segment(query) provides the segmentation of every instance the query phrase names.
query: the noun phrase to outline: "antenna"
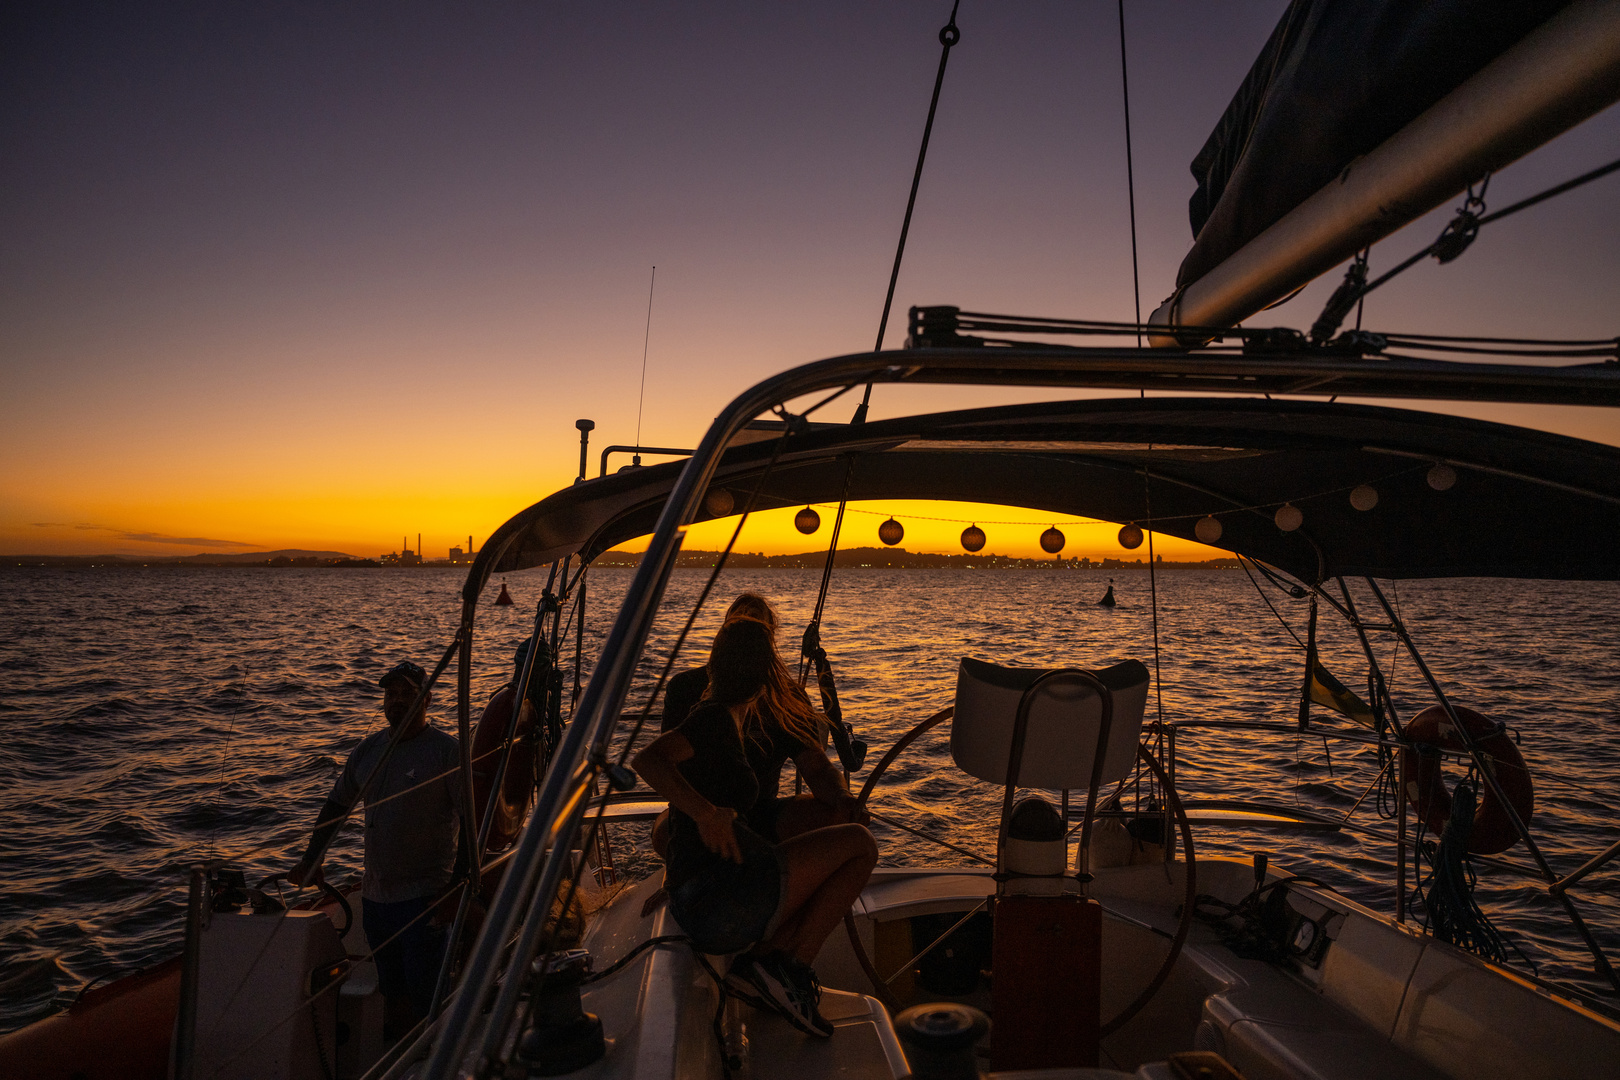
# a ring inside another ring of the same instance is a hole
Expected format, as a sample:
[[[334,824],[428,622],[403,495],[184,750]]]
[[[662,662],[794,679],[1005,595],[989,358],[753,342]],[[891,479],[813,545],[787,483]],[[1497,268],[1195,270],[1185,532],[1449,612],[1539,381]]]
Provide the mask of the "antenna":
[[[639,451],[647,365],[648,349],[650,342],[650,326],[656,277],[656,266],[653,265],[649,288],[649,297],[644,340],[644,351],[640,390],[638,398],[638,415],[636,429],[635,444]],[[634,464],[640,465],[640,455],[638,451],[634,456]]]

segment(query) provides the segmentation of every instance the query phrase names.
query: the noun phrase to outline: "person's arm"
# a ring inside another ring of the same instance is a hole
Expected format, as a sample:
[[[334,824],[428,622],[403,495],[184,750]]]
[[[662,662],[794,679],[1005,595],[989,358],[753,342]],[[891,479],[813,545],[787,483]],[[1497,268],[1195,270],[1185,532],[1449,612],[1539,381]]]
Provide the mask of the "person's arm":
[[[664,708],[661,716],[660,731],[665,732],[673,730],[680,726],[698,703],[707,687],[706,668],[695,668],[678,674],[671,679],[665,691]]]
[[[354,760],[351,753],[337,782],[323,804],[309,843],[301,860],[286,876],[288,881],[295,886],[322,883],[322,862],[332,839],[347,819],[358,794],[358,786],[353,774]]]
[[[865,825],[870,819],[855,796],[848,790],[842,771],[833,765],[821,747],[808,747],[793,757],[794,762],[811,793],[821,802],[839,811],[849,821]]]
[[[709,850],[734,862],[741,863],[742,857],[733,826],[738,813],[730,808],[716,806],[698,792],[680,771],[677,765],[694,757],[694,750],[686,735],[678,730],[664,733],[636,755],[633,762],[634,770],[674,808],[684,813],[697,824],[702,841]]]
[[[310,841],[301,860],[286,876],[292,885],[320,884],[324,879],[322,873],[322,861],[331,839],[346,820],[347,806],[329,797],[323,805]]]

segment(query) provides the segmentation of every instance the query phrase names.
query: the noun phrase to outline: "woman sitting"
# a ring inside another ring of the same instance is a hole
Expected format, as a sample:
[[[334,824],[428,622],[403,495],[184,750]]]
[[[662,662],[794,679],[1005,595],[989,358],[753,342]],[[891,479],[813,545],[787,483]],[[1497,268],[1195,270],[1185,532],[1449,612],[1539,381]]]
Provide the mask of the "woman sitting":
[[[751,825],[764,785],[754,766],[762,749],[783,737],[810,749],[818,731],[808,707],[772,717],[779,732],[768,730],[762,703],[775,668],[781,667],[770,629],[758,620],[739,618],[725,624],[717,635],[708,665],[707,694],[678,727],[661,735],[635,757],[636,772],[673,808],[665,880],[671,912],[698,950],[711,954],[741,953],[733,960],[727,983],[778,1012],[805,1033],[828,1038],[833,1026],[819,1014],[819,986],[811,966],[823,943],[860,895],[878,858],[875,842],[863,824],[847,823],[811,829],[774,846]]]
[[[761,736],[744,747],[760,783],[760,796],[747,823],[764,838],[780,842],[812,829],[850,822],[865,824],[867,819],[841,773],[825,755],[824,723],[775,650],[777,617],[769,602],[758,593],[744,592],[737,596],[725,614],[723,625],[740,618],[761,621],[771,634],[773,660],[767,686],[753,707]],[[709,685],[708,669],[702,665],[674,675],[666,689],[661,724],[662,731],[675,730],[701,701]],[[791,758],[809,794],[778,798],[782,766]],[[651,839],[656,852],[663,857],[668,845],[667,812],[656,821]]]

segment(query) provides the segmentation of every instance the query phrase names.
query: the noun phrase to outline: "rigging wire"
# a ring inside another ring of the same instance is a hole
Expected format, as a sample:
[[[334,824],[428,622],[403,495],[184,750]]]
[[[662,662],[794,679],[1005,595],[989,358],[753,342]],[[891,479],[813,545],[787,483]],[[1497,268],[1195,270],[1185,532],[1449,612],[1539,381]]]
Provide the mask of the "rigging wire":
[[[1474,213],[1468,208],[1476,203],[1483,209],[1483,190],[1476,199],[1470,190],[1470,202],[1459,212],[1440,237],[1384,274],[1361,287],[1360,294],[1364,296],[1432,254],[1446,262],[1461,254],[1461,249],[1453,251],[1451,245],[1458,242],[1465,248],[1479,228],[1601,178],[1620,169],[1620,157],[1613,161],[1489,214]],[[1464,230],[1469,234],[1462,240]]]
[[[222,797],[227,783],[227,772],[236,721],[246,700],[246,692],[244,689],[243,698],[232,712],[220,759],[220,774],[215,786],[216,797]],[[223,819],[223,815],[216,815],[209,835],[208,844],[209,850],[217,852],[217,840],[219,827]]]
[[[1153,529],[1146,530],[1148,545],[1153,648],[1154,652],[1154,681],[1156,696],[1158,725],[1156,755],[1162,761],[1164,750],[1164,715],[1160,666],[1159,616],[1157,604],[1156,579],[1153,539]],[[1148,520],[1152,519],[1150,490],[1151,482],[1151,472],[1144,468],[1144,507]],[[1156,776],[1149,792],[1158,787]],[[1166,843],[1169,843],[1168,827],[1166,829]],[[1174,769],[1173,760],[1169,768]]]
[[[617,758],[617,763],[622,766],[628,759],[643,728],[665,686],[687,638],[707,599],[718,580],[763,489],[776,464],[789,437],[785,431],[783,437],[779,438],[767,465],[754,487],[726,546],[717,559],[714,567],[673,645],[645,707],[638,717]],[[588,842],[584,850],[589,850]]]
[[[1503,338],[1378,332],[1376,336],[1383,339],[1383,347],[1402,347],[1423,350],[1477,352],[1482,354],[1568,356],[1613,356],[1617,347],[1616,339]],[[1164,333],[1164,327],[1108,320],[1076,319],[955,311],[952,316],[951,331],[1082,336],[1128,337],[1139,333]],[[1270,327],[1225,327],[1185,325],[1177,329],[1219,340],[1233,338],[1245,343],[1255,340],[1275,342],[1279,335],[1292,335],[1295,331]],[[1424,342],[1540,345],[1556,351],[1496,353],[1486,349],[1441,350]],[[1031,343],[995,337],[975,337],[971,341],[992,345],[1027,345]],[[1206,346],[1194,351],[1198,354],[1231,353],[1242,346]],[[1301,335],[1297,346],[1302,352],[1311,350],[1307,340]]]
[[[878,328],[874,352],[881,352],[906,245],[950,52],[961,38],[955,19],[961,0],[953,0],[950,17],[938,35],[942,50],[924,128]],[[829,588],[850,484],[857,458],[852,454],[847,465],[843,491],[833,529],[812,619],[805,632],[800,661],[800,684],[805,684],[808,672],[808,646],[813,638],[819,639],[819,626]],[[865,423],[875,382],[868,381],[851,421],[852,426]]]
[[[653,297],[656,280],[656,265],[653,265],[651,274],[644,340],[644,351],[641,375],[635,443],[638,448],[641,443],[641,433],[648,354],[650,342],[650,325],[653,306]],[[635,464],[640,464],[640,456],[638,452],[633,459]]]
[[[640,714],[617,756],[616,768],[622,769],[631,754],[658,697],[662,693],[683,646],[708,597],[723,571],[729,557],[790,436],[792,425],[777,441],[769,462],[752,491],[730,539],[717,560],[687,619],[670,650],[646,707]],[[542,938],[535,954],[543,954],[550,951],[578,892],[580,874],[569,878],[568,886],[556,918]],[[601,833],[608,800],[602,799],[588,826],[584,840],[578,850],[590,851]],[[606,762],[592,755],[592,763],[598,775]],[[530,902],[539,902],[537,895]],[[524,958],[522,963],[527,964],[530,958]]]
[[[1137,326],[1136,340],[1139,348],[1143,346],[1143,335],[1141,329],[1140,282],[1138,256],[1138,244],[1134,195],[1134,178],[1128,85],[1128,76],[1124,5],[1124,0],[1117,0],[1124,120],[1133,280],[1134,315]],[[1145,399],[1145,388],[1139,394]]]
[[[902,261],[931,136],[942,86],[951,49],[960,41],[960,32],[955,22],[960,0],[954,0],[949,19],[938,35],[942,50],[901,229],[873,351],[879,353],[882,349]],[[874,383],[868,382],[852,423],[864,423]]]
[[[1365,299],[1365,294],[1363,293],[1357,296],[1355,330],[1359,332],[1362,328]],[[1370,255],[1370,245],[1360,253],[1358,261],[1365,275]]]
[[[1249,569],[1248,562],[1241,554],[1236,555],[1240,565],[1243,569],[1263,601],[1297,645],[1302,649],[1306,648],[1305,643],[1298,636],[1291,626],[1279,613],[1266,593]]]

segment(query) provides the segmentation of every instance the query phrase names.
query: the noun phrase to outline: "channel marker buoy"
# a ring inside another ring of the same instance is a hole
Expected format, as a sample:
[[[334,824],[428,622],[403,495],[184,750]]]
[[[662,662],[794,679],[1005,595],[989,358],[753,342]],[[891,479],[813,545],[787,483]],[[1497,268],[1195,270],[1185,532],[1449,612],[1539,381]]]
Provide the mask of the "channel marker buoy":
[[[504,580],[501,585],[500,593],[493,603],[497,606],[511,606],[514,602],[507,589]]]

